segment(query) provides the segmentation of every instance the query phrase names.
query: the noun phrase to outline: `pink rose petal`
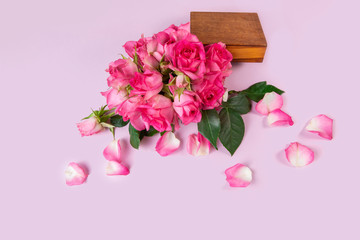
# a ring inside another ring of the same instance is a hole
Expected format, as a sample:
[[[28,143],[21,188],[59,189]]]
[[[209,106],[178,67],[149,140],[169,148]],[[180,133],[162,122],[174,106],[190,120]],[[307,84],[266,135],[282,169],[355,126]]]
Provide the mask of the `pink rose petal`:
[[[300,167],[305,166],[313,162],[314,160],[314,153],[312,150],[305,146],[297,142],[294,142],[289,145],[289,147],[285,149],[286,157],[290,164],[291,164],[296,167]]]
[[[129,169],[123,165],[119,162],[115,161],[109,161],[107,162],[106,171],[106,175],[110,176],[119,175],[128,175],[129,173]]]
[[[180,145],[180,140],[176,138],[175,134],[172,132],[166,132],[161,136],[156,145],[156,151],[162,156],[166,156],[170,154],[178,149]]]
[[[331,140],[333,137],[332,130],[333,132],[333,119],[330,118],[325,115],[321,114],[311,119],[307,126],[306,125],[306,130],[313,133],[317,133],[320,136],[327,139]]]
[[[71,162],[67,167],[65,173],[65,177],[66,183],[68,186],[79,185],[83,183],[84,183],[87,178],[87,174],[85,172],[77,163],[73,162]]]
[[[107,104],[109,109],[112,109],[118,106],[122,103],[128,99],[128,93],[126,89],[124,88],[118,90],[113,88],[110,89],[104,92],[101,92],[101,94],[105,97],[106,97]]]
[[[246,166],[242,164],[237,164],[227,169],[225,172],[227,178],[226,179],[231,187],[246,187],[251,183],[252,179],[252,173],[251,169]]]
[[[263,98],[262,100],[261,100],[257,103],[255,108],[257,112],[261,113],[259,114],[267,115],[271,112],[275,110],[280,109],[283,105],[283,100],[281,96],[275,92],[270,92],[272,93],[266,93]]]
[[[121,152],[120,139],[116,140],[114,140],[104,149],[103,154],[106,160],[107,159],[109,161],[120,161],[121,156]]]
[[[202,156],[207,155],[209,154],[210,146],[210,142],[204,137],[199,133],[196,135],[197,134],[192,134],[188,137],[187,148],[188,153],[189,153],[194,156]]]
[[[278,109],[269,113],[268,118],[267,116],[268,124],[271,126],[276,126],[289,125],[291,126],[295,123],[291,120],[293,119],[287,114],[281,110],[279,109]]]

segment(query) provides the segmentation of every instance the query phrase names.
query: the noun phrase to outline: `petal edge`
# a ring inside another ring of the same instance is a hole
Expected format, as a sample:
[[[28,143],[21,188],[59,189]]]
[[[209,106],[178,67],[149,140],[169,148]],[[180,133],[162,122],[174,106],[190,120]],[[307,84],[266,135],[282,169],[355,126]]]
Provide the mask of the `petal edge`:
[[[246,187],[251,183],[252,179],[252,173],[251,169],[244,165],[239,163],[225,170],[226,177],[226,181],[228,182],[231,187]]]
[[[308,147],[297,142],[292,142],[285,150],[286,158],[290,164],[296,167],[302,167],[311,164],[314,160],[314,152],[309,148]]]
[[[69,186],[79,185],[83,184],[86,180],[88,175],[85,173],[84,169],[80,167],[77,163],[73,162],[72,162],[70,163],[69,163],[65,171],[65,176],[66,184]]]
[[[329,140],[332,140],[333,136],[333,119],[332,119],[327,116],[323,114],[320,114],[320,115],[313,117],[309,122],[306,127],[306,130],[312,133],[317,133],[319,136]]]

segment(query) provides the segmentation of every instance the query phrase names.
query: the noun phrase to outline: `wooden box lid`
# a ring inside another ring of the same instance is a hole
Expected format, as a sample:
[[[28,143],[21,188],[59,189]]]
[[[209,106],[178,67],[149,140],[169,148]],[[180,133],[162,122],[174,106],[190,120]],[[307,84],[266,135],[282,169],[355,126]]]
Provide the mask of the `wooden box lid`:
[[[233,60],[243,62],[262,62],[264,57],[267,45],[264,33],[263,32],[259,18],[257,13],[220,12],[190,12],[190,25],[191,33],[196,35],[205,45],[220,42],[227,44],[227,48],[233,55]]]

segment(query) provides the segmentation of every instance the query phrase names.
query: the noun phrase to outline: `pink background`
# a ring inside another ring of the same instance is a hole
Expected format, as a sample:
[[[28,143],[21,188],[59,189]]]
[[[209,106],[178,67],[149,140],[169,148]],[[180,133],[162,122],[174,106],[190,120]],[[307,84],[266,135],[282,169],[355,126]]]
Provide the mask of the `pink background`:
[[[303,1],[276,0],[248,1],[191,0],[173,1],[156,0],[148,1],[4,1],[0,2],[1,156],[0,179],[0,239],[243,239],[360,239],[359,226],[359,168],[359,108],[357,104],[359,91],[359,7],[356,1],[307,0]],[[253,111],[245,116],[246,134],[243,143],[232,158],[223,147],[207,156],[195,158],[186,153],[185,146],[187,135],[196,132],[196,124],[184,127],[177,134],[182,141],[180,150],[166,158],[160,157],[154,150],[157,137],[144,140],[138,152],[129,146],[127,128],[116,132],[122,140],[124,158],[131,166],[131,174],[126,177],[107,177],[104,172],[105,164],[101,151],[111,140],[111,133],[81,138],[75,126],[77,121],[105,102],[99,92],[107,89],[105,67],[123,52],[122,45],[128,40],[137,40],[142,33],[149,36],[169,26],[188,22],[191,10],[258,12],[269,45],[263,63],[234,64],[233,73],[226,82],[228,88],[241,90],[256,82],[265,80],[286,91],[284,110],[292,116],[295,123],[292,127],[267,128],[264,118]],[[312,165],[299,169],[288,166],[283,151],[292,140],[311,146],[317,157]],[[254,181],[247,189],[231,189],[225,180],[224,170],[238,163],[247,164],[254,171]],[[328,141],[304,132],[303,128],[310,118],[321,113],[326,114],[334,119],[334,140]],[[64,169],[71,160],[87,165],[90,173],[87,183],[81,186],[69,187],[64,184]]]

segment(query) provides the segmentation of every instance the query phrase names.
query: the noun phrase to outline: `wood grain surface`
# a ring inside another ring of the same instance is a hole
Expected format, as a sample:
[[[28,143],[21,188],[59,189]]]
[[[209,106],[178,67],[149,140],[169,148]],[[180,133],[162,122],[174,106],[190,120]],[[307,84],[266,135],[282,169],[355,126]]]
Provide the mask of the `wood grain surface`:
[[[227,48],[233,55],[233,61],[248,62],[262,62],[266,51],[267,43],[261,25],[259,18],[257,13],[222,12],[190,12],[190,23],[191,33],[195,34],[204,45],[220,42],[227,44]]]

